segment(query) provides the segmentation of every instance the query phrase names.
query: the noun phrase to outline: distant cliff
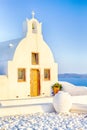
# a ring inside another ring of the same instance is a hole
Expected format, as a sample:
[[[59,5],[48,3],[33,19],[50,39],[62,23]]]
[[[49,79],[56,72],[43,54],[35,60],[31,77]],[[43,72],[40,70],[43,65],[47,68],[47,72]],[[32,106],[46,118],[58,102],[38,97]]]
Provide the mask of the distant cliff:
[[[87,74],[80,74],[70,73],[67,73],[63,74],[59,74],[58,77],[61,78],[87,78]]]

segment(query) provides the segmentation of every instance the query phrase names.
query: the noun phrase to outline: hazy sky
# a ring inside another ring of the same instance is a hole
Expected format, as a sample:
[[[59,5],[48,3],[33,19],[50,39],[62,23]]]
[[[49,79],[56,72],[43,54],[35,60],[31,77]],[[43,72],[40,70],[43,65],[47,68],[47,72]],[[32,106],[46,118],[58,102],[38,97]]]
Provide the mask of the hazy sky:
[[[31,13],[33,10],[35,13],[35,18],[37,18],[41,23],[42,21],[42,27],[43,35],[44,39],[51,49],[54,55],[55,59],[55,60],[58,64],[59,68],[59,73],[87,73],[87,0],[0,0],[0,42],[18,38],[22,37],[24,34],[23,28],[24,22],[27,18],[31,19],[32,16]]]

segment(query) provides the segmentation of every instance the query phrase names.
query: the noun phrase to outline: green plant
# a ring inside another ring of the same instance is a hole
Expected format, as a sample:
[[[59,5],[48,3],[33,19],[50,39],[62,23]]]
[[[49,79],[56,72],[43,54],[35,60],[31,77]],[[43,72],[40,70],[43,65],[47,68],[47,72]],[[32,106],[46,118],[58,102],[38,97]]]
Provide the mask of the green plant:
[[[56,83],[52,85],[52,89],[57,88],[60,90],[62,89],[62,85],[58,83]]]

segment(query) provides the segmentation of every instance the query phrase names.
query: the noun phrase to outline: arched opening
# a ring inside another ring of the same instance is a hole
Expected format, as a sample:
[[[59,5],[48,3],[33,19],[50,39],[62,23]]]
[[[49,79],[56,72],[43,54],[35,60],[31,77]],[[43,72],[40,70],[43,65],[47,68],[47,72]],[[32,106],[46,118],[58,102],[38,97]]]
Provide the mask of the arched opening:
[[[35,21],[32,23],[32,33],[37,33],[37,25]]]

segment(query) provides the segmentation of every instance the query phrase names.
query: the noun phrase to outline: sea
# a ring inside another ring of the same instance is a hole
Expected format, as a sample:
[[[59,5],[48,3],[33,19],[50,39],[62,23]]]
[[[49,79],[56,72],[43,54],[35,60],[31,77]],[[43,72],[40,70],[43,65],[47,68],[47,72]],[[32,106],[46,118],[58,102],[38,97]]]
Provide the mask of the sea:
[[[75,77],[71,78],[73,77],[67,78],[64,77],[64,78],[59,77],[58,80],[61,81],[65,81],[80,87],[81,86],[82,87],[83,86],[87,87],[87,78],[75,78],[77,77],[73,78]]]

